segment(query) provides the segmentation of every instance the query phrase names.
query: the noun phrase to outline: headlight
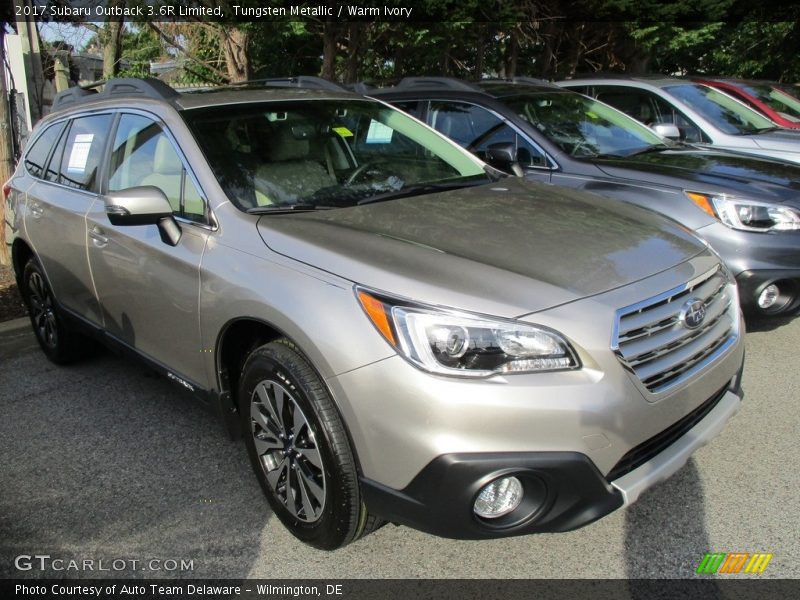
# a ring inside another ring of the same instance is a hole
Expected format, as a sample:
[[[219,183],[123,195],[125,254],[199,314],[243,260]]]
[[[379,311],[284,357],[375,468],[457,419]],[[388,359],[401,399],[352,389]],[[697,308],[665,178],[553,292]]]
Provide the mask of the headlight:
[[[686,192],[687,197],[703,210],[729,227],[740,230],[762,232],[800,230],[800,211],[781,205],[733,198],[722,195],[712,195],[693,192]]]
[[[572,369],[579,366],[575,353],[561,335],[551,330],[514,321],[489,319],[474,315],[422,306],[378,295],[360,288],[355,291],[362,306],[373,324],[390,344],[411,362],[424,370],[445,375],[484,377],[496,374],[524,373]]]

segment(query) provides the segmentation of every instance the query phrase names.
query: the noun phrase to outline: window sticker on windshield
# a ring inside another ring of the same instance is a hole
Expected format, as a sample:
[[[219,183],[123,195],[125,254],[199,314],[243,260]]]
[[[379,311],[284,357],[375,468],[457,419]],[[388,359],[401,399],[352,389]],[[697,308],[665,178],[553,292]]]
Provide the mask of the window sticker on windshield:
[[[71,151],[67,167],[67,172],[82,173],[85,171],[91,146],[95,134],[78,134],[75,138]]]
[[[332,128],[334,132],[338,133],[341,137],[353,137],[354,134],[348,129],[347,128],[342,126],[337,126],[339,127],[334,127]]]
[[[385,144],[390,143],[392,139],[393,129],[375,120],[371,120],[366,139],[366,144]]]

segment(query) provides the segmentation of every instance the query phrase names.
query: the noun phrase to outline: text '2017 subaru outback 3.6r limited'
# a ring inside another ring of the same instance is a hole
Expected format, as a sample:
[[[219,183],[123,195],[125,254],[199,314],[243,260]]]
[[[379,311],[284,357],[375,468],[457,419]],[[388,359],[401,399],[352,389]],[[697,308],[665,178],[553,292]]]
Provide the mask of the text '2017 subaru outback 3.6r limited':
[[[575,192],[494,175],[484,164],[424,125],[385,104],[336,91],[283,88],[179,95],[154,81],[117,80],[98,95],[64,94],[39,127],[6,190],[15,268],[41,348],[56,363],[74,359],[87,333],[134,352],[176,382],[219,406],[227,424],[243,431],[255,471],[275,513],[296,537],[319,548],[338,548],[388,520],[453,538],[485,538],[578,528],[636,499],[643,490],[677,470],[692,452],[715,436],[739,407],[744,336],[734,283],[716,255],[687,230],[642,209]]]

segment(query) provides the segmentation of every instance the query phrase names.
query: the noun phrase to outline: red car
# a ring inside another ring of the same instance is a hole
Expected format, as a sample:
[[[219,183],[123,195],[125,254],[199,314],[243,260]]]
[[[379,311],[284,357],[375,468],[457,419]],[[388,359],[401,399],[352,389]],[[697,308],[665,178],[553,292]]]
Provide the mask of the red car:
[[[800,100],[782,90],[779,85],[770,82],[732,79],[708,79],[694,78],[694,81],[717,88],[736,98],[767,117],[781,127],[796,129],[800,129]]]

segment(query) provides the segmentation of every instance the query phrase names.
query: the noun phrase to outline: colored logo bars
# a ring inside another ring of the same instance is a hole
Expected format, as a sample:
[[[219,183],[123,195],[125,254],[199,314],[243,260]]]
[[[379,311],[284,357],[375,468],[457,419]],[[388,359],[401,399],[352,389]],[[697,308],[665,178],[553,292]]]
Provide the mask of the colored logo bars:
[[[705,574],[726,573],[733,574],[744,573],[759,574],[764,572],[773,555],[772,553],[706,553],[695,571],[699,574]]]

